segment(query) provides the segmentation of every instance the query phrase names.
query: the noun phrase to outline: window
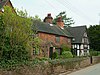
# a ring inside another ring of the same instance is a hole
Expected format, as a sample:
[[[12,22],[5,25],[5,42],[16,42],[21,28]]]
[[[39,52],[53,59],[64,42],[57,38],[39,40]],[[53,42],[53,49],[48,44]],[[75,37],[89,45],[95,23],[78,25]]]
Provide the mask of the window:
[[[72,42],[71,41],[68,37],[68,43]]]
[[[60,37],[59,36],[55,36],[56,42],[59,43],[60,41]]]

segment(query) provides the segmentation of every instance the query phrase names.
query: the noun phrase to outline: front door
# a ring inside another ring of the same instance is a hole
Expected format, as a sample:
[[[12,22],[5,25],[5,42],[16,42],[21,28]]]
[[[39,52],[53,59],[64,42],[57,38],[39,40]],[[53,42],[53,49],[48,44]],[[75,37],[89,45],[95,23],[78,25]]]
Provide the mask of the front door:
[[[49,52],[49,58],[52,58],[53,52],[53,47],[50,47]]]

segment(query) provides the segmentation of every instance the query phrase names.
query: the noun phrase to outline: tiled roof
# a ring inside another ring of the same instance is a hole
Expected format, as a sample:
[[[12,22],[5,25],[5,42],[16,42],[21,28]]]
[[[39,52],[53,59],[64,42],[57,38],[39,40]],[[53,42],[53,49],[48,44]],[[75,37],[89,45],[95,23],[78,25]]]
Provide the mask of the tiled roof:
[[[74,37],[65,29],[61,29],[59,26],[46,23],[40,22],[38,22],[34,24],[36,29],[38,32],[42,32],[56,35],[64,36],[69,37]]]
[[[69,27],[65,29],[68,30],[71,34],[72,35],[73,35],[75,39],[76,40],[72,42],[75,43],[82,43],[82,38],[84,34],[86,31],[86,26],[79,26],[75,27]]]

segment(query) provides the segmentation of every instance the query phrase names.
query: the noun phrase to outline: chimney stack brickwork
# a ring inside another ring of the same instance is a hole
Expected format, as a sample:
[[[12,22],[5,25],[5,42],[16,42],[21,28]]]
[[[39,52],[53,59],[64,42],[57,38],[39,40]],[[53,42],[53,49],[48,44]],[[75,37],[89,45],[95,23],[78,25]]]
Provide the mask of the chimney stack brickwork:
[[[63,23],[62,17],[58,17],[56,24],[62,29],[64,29],[64,21]],[[47,17],[45,17],[44,22],[47,23],[52,24],[53,19],[51,15],[51,13],[47,14]]]
[[[62,19],[62,17],[59,17],[57,20],[57,25],[63,29],[64,29],[64,23]]]
[[[53,19],[50,12],[49,15],[48,13],[46,18],[45,16],[44,22],[52,24],[52,21]]]

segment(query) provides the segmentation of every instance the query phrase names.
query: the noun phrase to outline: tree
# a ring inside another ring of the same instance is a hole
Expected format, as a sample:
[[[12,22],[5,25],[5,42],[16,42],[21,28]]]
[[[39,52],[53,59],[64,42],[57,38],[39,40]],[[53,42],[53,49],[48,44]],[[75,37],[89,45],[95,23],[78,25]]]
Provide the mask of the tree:
[[[94,50],[100,51],[100,25],[93,25],[95,26],[90,26],[88,29],[88,34],[90,42],[90,48]]]
[[[35,15],[33,18],[34,21],[40,21],[41,23],[41,20],[38,15]]]
[[[71,27],[69,26],[75,23],[72,18],[68,18],[65,11],[61,12],[55,17],[57,18],[54,18],[53,23],[56,24],[56,22],[58,18],[58,17],[62,17],[62,19],[64,23],[64,25],[67,27]]]
[[[0,39],[0,47],[1,55],[1,59],[6,60],[21,60],[19,61],[23,60],[27,60],[30,56],[30,53],[32,49],[31,43],[33,39],[31,36],[33,33],[31,27],[32,23],[31,18],[27,17],[27,13],[26,13],[22,11],[18,11],[17,9],[17,14],[12,12],[12,10],[9,6],[5,6],[7,7],[4,7],[4,11],[5,9],[4,13],[0,14],[0,36],[1,34]]]

